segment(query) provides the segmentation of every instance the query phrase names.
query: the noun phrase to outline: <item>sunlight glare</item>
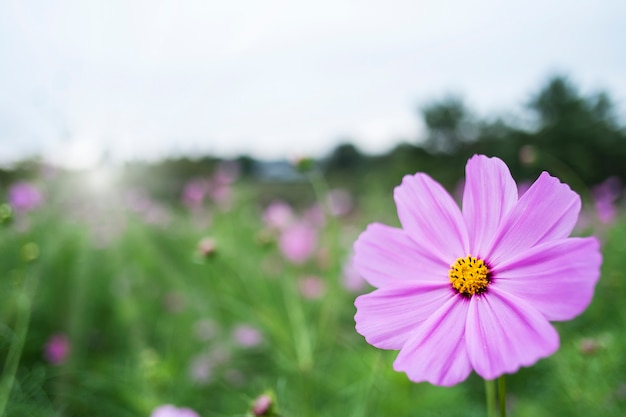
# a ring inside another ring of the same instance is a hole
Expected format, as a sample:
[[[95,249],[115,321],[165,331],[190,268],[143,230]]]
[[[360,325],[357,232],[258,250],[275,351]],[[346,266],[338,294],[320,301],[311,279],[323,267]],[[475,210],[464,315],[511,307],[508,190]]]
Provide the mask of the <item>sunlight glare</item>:
[[[95,143],[86,141],[73,141],[62,147],[58,151],[53,153],[50,158],[52,162],[64,168],[72,170],[93,170],[98,166],[102,159],[102,152]]]

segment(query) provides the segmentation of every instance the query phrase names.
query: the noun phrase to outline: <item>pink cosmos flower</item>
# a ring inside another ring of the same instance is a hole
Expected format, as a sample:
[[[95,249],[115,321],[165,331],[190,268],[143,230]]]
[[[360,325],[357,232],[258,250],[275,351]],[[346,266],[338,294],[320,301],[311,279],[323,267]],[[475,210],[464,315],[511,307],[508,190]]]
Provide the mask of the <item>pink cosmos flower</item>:
[[[192,358],[189,364],[188,373],[189,376],[192,381],[198,384],[205,384],[209,382],[212,378],[214,373],[214,369],[216,365],[215,361],[207,354],[201,354]]]
[[[226,185],[232,184],[234,182],[240,177],[241,172],[241,168],[238,162],[234,161],[221,161],[217,167],[213,175],[213,181],[217,183],[217,184]]]
[[[331,214],[335,216],[344,216],[350,213],[354,206],[353,199],[351,195],[347,190],[341,189],[335,189],[330,192],[328,196],[330,209]]]
[[[222,210],[227,211],[232,208],[233,190],[230,184],[215,184],[209,189],[208,193],[214,203]]]
[[[275,201],[267,206],[263,213],[263,220],[266,226],[272,229],[282,230],[294,221],[294,214],[290,205],[282,201]]]
[[[325,215],[323,207],[318,204],[314,204],[306,210],[303,214],[303,220],[312,226],[317,228],[321,228],[325,225],[326,221]]]
[[[186,183],[183,189],[182,196],[182,200],[184,204],[191,208],[197,208],[201,207],[207,194],[209,188],[209,184],[207,180],[203,179],[192,179]]]
[[[35,209],[43,203],[43,197],[39,189],[35,186],[27,182],[17,182],[12,184],[8,191],[8,195],[9,203],[16,212],[26,212]]]
[[[46,343],[44,350],[44,355],[47,361],[53,365],[59,365],[65,362],[70,352],[70,343],[68,338],[65,334],[59,333],[51,336]]]
[[[165,404],[157,407],[151,413],[150,417],[200,417],[198,413],[193,410],[189,408],[183,407],[179,408],[173,405],[169,404]]]
[[[592,190],[592,194],[597,215],[599,221],[604,224],[609,224],[613,222],[617,215],[617,209],[615,202],[620,198],[621,184],[619,178],[615,177],[610,177],[599,185],[595,186]]]
[[[312,300],[320,299],[326,292],[327,286],[323,279],[319,277],[311,275],[300,278],[298,282],[298,288],[300,293],[303,297],[307,299]]]
[[[239,324],[233,331],[233,338],[236,344],[242,347],[247,348],[255,347],[263,342],[263,336],[261,332],[256,328],[252,326],[245,324]]]
[[[252,412],[254,416],[263,416],[267,415],[270,410],[273,402],[272,398],[268,394],[263,394],[256,398],[253,404],[252,408]]]
[[[346,290],[357,293],[363,290],[367,285],[366,281],[364,279],[357,269],[354,262],[354,256],[355,255],[351,254],[344,264],[341,283]]]
[[[308,260],[313,254],[317,245],[317,232],[313,227],[304,222],[300,222],[290,226],[282,232],[279,238],[279,248],[283,256],[289,261],[295,264],[302,264]]]
[[[199,242],[197,246],[197,251],[200,256],[205,257],[209,257],[216,254],[216,244],[215,240],[209,237],[203,237]]]
[[[427,381],[436,385],[450,386],[465,380],[473,369],[483,378],[490,379],[515,371],[555,352],[559,345],[559,336],[549,321],[569,320],[581,313],[590,304],[602,260],[596,238],[569,238],[580,211],[580,197],[566,185],[544,171],[520,199],[516,185],[504,161],[479,155],[469,159],[466,168],[466,182],[461,211],[442,186],[423,173],[405,177],[394,193],[401,229],[375,223],[370,225],[355,242],[355,261],[357,269],[377,290],[357,298],[356,330],[371,344],[382,349],[400,350],[394,364],[394,370],[405,372],[413,382]]]

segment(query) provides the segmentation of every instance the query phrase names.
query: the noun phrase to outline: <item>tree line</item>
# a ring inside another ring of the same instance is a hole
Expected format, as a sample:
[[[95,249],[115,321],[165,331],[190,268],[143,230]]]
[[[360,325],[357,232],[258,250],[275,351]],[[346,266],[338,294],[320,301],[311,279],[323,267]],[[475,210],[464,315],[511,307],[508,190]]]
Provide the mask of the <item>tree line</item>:
[[[383,172],[397,182],[397,177],[409,172],[422,171],[428,172],[445,184],[451,186],[462,177],[464,164],[468,158],[477,153],[497,156],[505,160],[516,178],[533,180],[545,169],[578,188],[596,185],[610,176],[626,180],[626,130],[617,114],[617,107],[607,92],[582,94],[575,84],[565,76],[553,76],[528,101],[525,113],[513,118],[483,119],[476,117],[459,96],[448,96],[421,107],[419,113],[426,128],[425,135],[410,142],[402,142],[385,155],[365,156],[351,143],[345,142],[336,147],[326,160],[325,168],[328,176],[340,178],[360,173],[363,177],[372,172]]]

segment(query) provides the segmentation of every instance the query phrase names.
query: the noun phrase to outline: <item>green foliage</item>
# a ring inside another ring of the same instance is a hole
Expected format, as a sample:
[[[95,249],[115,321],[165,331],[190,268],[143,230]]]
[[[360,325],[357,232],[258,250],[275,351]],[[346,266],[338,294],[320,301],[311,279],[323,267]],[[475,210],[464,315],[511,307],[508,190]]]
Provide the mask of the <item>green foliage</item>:
[[[436,152],[455,153],[460,146],[475,139],[475,133],[474,124],[464,103],[459,97],[449,96],[440,101],[431,103],[426,106],[422,109],[422,114],[428,133],[425,142],[426,148]]]
[[[78,216],[82,205],[67,205],[68,194],[51,195],[47,206],[0,229],[1,290],[0,295],[0,350],[4,359],[11,344],[18,306],[15,301],[22,290],[25,276],[38,284],[32,300],[30,325],[6,413],[11,416],[148,416],[157,405],[168,403],[197,410],[201,416],[245,416],[256,396],[273,391],[280,416],[484,416],[484,384],[476,375],[450,389],[409,382],[405,375],[391,370],[396,353],[371,348],[354,330],[354,294],[341,285],[343,264],[359,231],[372,221],[396,222],[391,189],[378,183],[361,196],[359,206],[346,218],[329,218],[322,232],[319,256],[302,265],[292,265],[279,256],[275,234],[259,241],[262,228],[258,184],[244,181],[237,184],[231,211],[205,206],[213,214],[210,224],[185,209],[170,208],[167,223],[149,224],[142,214],[127,212],[119,198],[94,199],[94,194],[74,195],[74,202],[84,198],[106,205],[92,218]],[[570,322],[558,324],[562,347],[555,355],[508,377],[510,416],[622,416],[626,411],[624,376],[626,340],[622,329],[626,314],[622,301],[626,295],[624,267],[626,220],[622,217],[606,236],[603,253],[605,262],[594,302],[582,316]],[[56,332],[68,335],[72,349],[66,361],[59,365],[48,364],[42,352],[47,339]],[[407,145],[397,149],[397,160],[406,157],[404,169],[414,160],[433,170],[450,155],[431,160],[425,150]],[[305,299],[297,286],[300,278],[311,275],[319,276],[328,288],[321,299]],[[233,334],[242,323],[262,331],[263,343],[248,348],[236,343]],[[217,242],[213,257],[197,257],[196,246],[205,235]],[[113,235],[103,235],[99,225],[105,217],[117,218],[123,226]],[[53,189],[81,192],[74,178],[59,178]],[[21,253],[32,242],[39,248],[38,258],[26,263]]]
[[[588,95],[581,94],[572,82],[563,76],[553,76],[531,97],[526,114],[490,119],[479,119],[458,96],[448,96],[421,107],[421,114],[426,130],[423,136],[415,139],[415,145],[401,144],[383,156],[362,157],[358,150],[349,144],[339,145],[331,154],[326,173],[331,179],[349,170],[366,173],[374,171],[386,185],[397,183],[398,173],[411,173],[418,170],[427,172],[450,186],[461,180],[465,161],[474,154],[479,153],[501,157],[518,179],[534,180],[544,169],[558,175],[580,192],[613,175],[626,181],[626,130],[622,124],[624,117],[616,114],[616,109],[608,93],[600,92]],[[371,179],[367,175],[364,182],[361,175],[353,175],[353,188],[358,189]]]

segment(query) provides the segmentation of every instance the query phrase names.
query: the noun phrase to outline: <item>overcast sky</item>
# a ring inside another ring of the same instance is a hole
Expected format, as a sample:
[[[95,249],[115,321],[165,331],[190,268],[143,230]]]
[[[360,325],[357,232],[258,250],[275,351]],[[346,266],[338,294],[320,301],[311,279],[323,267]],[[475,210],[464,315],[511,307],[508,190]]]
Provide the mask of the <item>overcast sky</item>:
[[[484,116],[519,111],[531,92],[536,92],[551,73],[566,73],[585,92],[608,90],[624,110],[626,93],[626,0],[490,1],[387,0],[359,1],[320,0],[308,2],[269,0],[190,1],[128,0],[90,1],[40,1],[0,0],[0,163],[35,154],[72,166],[89,166],[105,152],[117,159],[153,158],[171,154],[199,155],[208,153],[229,157],[244,153],[263,158],[288,157],[303,153],[321,155],[332,149],[340,138],[351,138],[364,152],[386,151],[401,139],[414,139],[420,136],[419,106],[452,92],[462,95],[470,107]]]

